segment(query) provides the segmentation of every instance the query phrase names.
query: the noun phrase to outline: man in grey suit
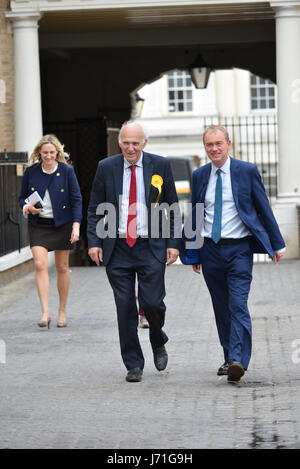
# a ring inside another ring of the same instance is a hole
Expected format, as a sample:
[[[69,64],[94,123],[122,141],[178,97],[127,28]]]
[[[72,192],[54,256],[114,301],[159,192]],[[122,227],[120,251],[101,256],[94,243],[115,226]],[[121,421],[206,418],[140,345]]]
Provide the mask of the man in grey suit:
[[[127,370],[126,380],[130,382],[141,381],[144,365],[144,359],[137,332],[138,318],[135,290],[136,276],[138,280],[138,301],[145,314],[150,326],[149,333],[156,368],[160,371],[166,369],[168,357],[165,347],[168,338],[163,329],[166,308],[164,303],[165,291],[164,277],[166,264],[169,265],[176,261],[179,253],[180,239],[175,238],[176,223],[180,223],[180,217],[176,210],[178,201],[170,164],[167,158],[143,152],[147,142],[144,130],[139,123],[129,122],[122,125],[119,137],[119,143],[122,153],[105,159],[99,162],[92,190],[88,212],[88,244],[90,257],[98,265],[103,261],[113,291],[116,305],[122,359]],[[104,210],[99,209],[99,204],[105,207],[113,207],[116,214],[115,225]],[[173,205],[176,209],[169,211],[168,223],[169,229],[168,237],[164,232],[165,208]],[[105,220],[106,234],[99,237],[99,222]],[[159,220],[154,228],[154,219]]]

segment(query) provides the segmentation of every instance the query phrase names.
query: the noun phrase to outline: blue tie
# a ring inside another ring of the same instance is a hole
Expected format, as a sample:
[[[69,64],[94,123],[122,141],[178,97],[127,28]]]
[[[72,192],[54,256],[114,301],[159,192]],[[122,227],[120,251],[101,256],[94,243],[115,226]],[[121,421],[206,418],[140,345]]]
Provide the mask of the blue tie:
[[[212,230],[212,240],[217,244],[221,237],[221,230],[222,208],[222,184],[221,169],[218,169],[216,173],[218,175],[216,184],[215,193],[214,216]]]

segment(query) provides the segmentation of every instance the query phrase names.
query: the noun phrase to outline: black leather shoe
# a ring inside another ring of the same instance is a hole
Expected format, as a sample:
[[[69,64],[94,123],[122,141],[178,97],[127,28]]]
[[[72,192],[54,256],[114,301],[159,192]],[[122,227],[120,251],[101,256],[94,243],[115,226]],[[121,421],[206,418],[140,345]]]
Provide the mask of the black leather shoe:
[[[217,374],[218,376],[222,376],[227,375],[228,371],[229,362],[228,364],[227,360],[218,370]]]
[[[168,359],[168,355],[166,351],[165,346],[160,346],[162,347],[159,347],[153,351],[154,359],[154,364],[158,371],[162,371],[163,370],[167,367]]]
[[[131,382],[140,382],[142,379],[143,370],[139,368],[133,368],[135,369],[128,370],[127,376],[126,377],[126,381]]]
[[[245,371],[243,367],[240,362],[235,361],[231,361],[229,364],[227,373],[228,377],[227,380],[230,382],[238,382],[242,376],[243,376]]]

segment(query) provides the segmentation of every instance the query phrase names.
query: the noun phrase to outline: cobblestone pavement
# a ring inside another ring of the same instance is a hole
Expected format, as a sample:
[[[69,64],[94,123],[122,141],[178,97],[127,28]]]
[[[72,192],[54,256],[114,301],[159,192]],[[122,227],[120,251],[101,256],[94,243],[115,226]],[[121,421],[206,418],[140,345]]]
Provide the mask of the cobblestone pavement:
[[[54,272],[50,271],[52,291],[50,303],[53,319],[50,331],[37,328],[37,321],[41,318],[33,273],[4,287],[0,291],[0,448],[84,448],[137,449],[299,448],[300,420],[300,261],[283,261],[279,264],[255,264],[253,280],[249,303],[253,321],[253,354],[249,369],[238,386],[229,384],[225,377],[217,377],[216,370],[223,362],[209,296],[202,277],[194,274],[189,266],[174,265],[167,268],[167,312],[165,329],[170,339],[167,345],[170,363],[164,372],[158,373],[154,367],[147,329],[139,331],[146,362],[142,383],[126,383],[125,378],[126,371],[121,361],[113,296],[103,267],[72,267],[67,329],[56,329],[57,297]]]

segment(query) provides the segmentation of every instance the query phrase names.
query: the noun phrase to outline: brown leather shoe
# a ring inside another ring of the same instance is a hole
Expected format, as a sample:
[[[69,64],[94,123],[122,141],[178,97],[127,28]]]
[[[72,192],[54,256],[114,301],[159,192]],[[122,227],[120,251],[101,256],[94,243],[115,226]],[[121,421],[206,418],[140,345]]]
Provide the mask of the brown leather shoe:
[[[234,382],[234,383],[238,382],[243,375],[244,375],[245,371],[243,367],[240,362],[235,361],[233,361],[229,363],[227,374],[228,376],[227,380],[230,382]]]

